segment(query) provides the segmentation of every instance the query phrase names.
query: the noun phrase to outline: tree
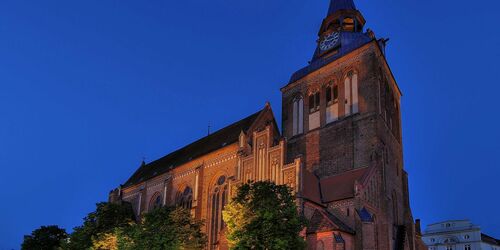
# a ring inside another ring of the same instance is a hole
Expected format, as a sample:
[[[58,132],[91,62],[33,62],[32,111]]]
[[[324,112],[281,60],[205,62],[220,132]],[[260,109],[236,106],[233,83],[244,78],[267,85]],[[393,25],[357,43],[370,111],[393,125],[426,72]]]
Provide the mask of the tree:
[[[295,198],[292,194],[292,190],[287,185],[279,185],[269,182],[257,182],[245,184],[239,187],[236,197],[228,204],[223,212],[223,216],[224,220],[227,225],[227,238],[232,249],[264,249],[275,250],[298,249],[305,249],[305,244],[304,239],[299,235],[305,225],[305,221],[298,213]]]
[[[149,213],[145,214],[141,224],[136,225],[134,229],[120,236],[122,247],[125,243],[131,249],[145,250],[156,249],[163,249],[167,250],[174,249],[203,249],[207,242],[205,234],[201,230],[203,224],[201,221],[193,219],[189,211],[185,209],[181,208],[164,207],[156,209]],[[130,240],[123,240],[124,237]]]
[[[69,242],[65,247],[65,249],[76,250],[88,249],[92,247],[94,243],[104,237],[109,237],[109,234],[114,233],[117,228],[127,227],[135,223],[135,218],[132,207],[129,203],[122,203],[118,204],[112,203],[98,203],[96,206],[96,211],[90,213],[84,218],[84,222],[82,226],[76,227],[71,235]]]
[[[24,240],[21,247],[22,250],[50,250],[59,249],[63,241],[67,239],[68,235],[65,230],[60,228],[54,225],[52,226],[43,226],[38,229],[34,230],[31,235],[24,236]]]

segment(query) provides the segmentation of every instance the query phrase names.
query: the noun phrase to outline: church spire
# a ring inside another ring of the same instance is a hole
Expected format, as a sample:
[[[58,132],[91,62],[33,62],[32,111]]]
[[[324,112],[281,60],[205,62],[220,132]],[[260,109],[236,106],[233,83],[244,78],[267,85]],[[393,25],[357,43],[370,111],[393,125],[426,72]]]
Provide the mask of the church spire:
[[[330,6],[328,12],[328,16],[335,13],[336,12],[342,10],[356,10],[356,7],[353,0],[330,0]]]
[[[324,20],[318,33],[318,47],[313,56],[312,62],[318,59],[326,56],[327,57],[332,54],[337,54],[342,47],[348,47],[353,45],[363,33],[366,21],[362,15],[356,8],[354,0],[330,0],[330,5],[328,11],[327,16]]]
[[[332,31],[355,32],[363,32],[363,27],[366,22],[361,13],[357,10],[355,5],[354,0],[330,0],[330,5],[328,11],[327,16],[324,20],[321,28],[318,35],[321,37],[326,33],[330,33]]]

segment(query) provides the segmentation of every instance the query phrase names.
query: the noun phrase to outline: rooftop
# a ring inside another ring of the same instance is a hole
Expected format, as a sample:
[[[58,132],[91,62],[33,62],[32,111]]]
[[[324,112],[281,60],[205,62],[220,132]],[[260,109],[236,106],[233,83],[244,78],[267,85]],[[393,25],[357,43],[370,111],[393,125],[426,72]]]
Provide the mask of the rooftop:
[[[215,151],[226,146],[237,142],[242,131],[247,132],[257,119],[268,107],[267,104],[265,108],[247,117],[205,137],[169,154],[157,160],[147,164],[143,163],[139,168],[122,187],[128,187],[139,183],[165,173],[175,168],[202,156]]]

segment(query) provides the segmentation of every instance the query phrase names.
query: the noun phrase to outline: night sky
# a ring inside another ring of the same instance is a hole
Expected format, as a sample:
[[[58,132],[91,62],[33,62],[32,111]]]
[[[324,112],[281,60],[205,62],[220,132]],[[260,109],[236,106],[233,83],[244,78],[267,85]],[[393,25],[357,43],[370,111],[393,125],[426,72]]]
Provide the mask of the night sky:
[[[56,224],[69,230],[81,223],[84,216],[95,208],[95,203],[106,200],[109,191],[125,181],[136,169],[144,157],[149,162],[206,135],[208,123],[217,130],[257,111],[269,100],[279,121],[281,117],[281,97],[279,89],[287,83],[292,73],[307,64],[313,53],[319,27],[328,7],[328,0],[231,0],[140,1],[120,0],[43,0],[1,0],[0,8],[0,250],[18,249],[23,236],[42,225]],[[378,37],[389,37],[387,57],[403,94],[402,102],[405,167],[409,173],[411,203],[414,217],[421,218],[424,225],[450,219],[470,219],[488,234],[500,238],[499,192],[500,158],[499,74],[500,36],[497,21],[500,0],[471,1],[467,0],[357,0],[357,5],[367,20],[366,28],[372,29]]]

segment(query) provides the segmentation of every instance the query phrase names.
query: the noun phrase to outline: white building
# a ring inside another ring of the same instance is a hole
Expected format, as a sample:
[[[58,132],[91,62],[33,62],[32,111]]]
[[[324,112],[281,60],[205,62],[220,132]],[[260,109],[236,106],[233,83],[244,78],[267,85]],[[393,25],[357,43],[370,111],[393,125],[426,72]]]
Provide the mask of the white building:
[[[423,241],[429,248],[429,250],[500,250],[500,240],[494,238],[482,233],[480,227],[471,223],[469,220],[452,220],[428,225],[422,237]]]

